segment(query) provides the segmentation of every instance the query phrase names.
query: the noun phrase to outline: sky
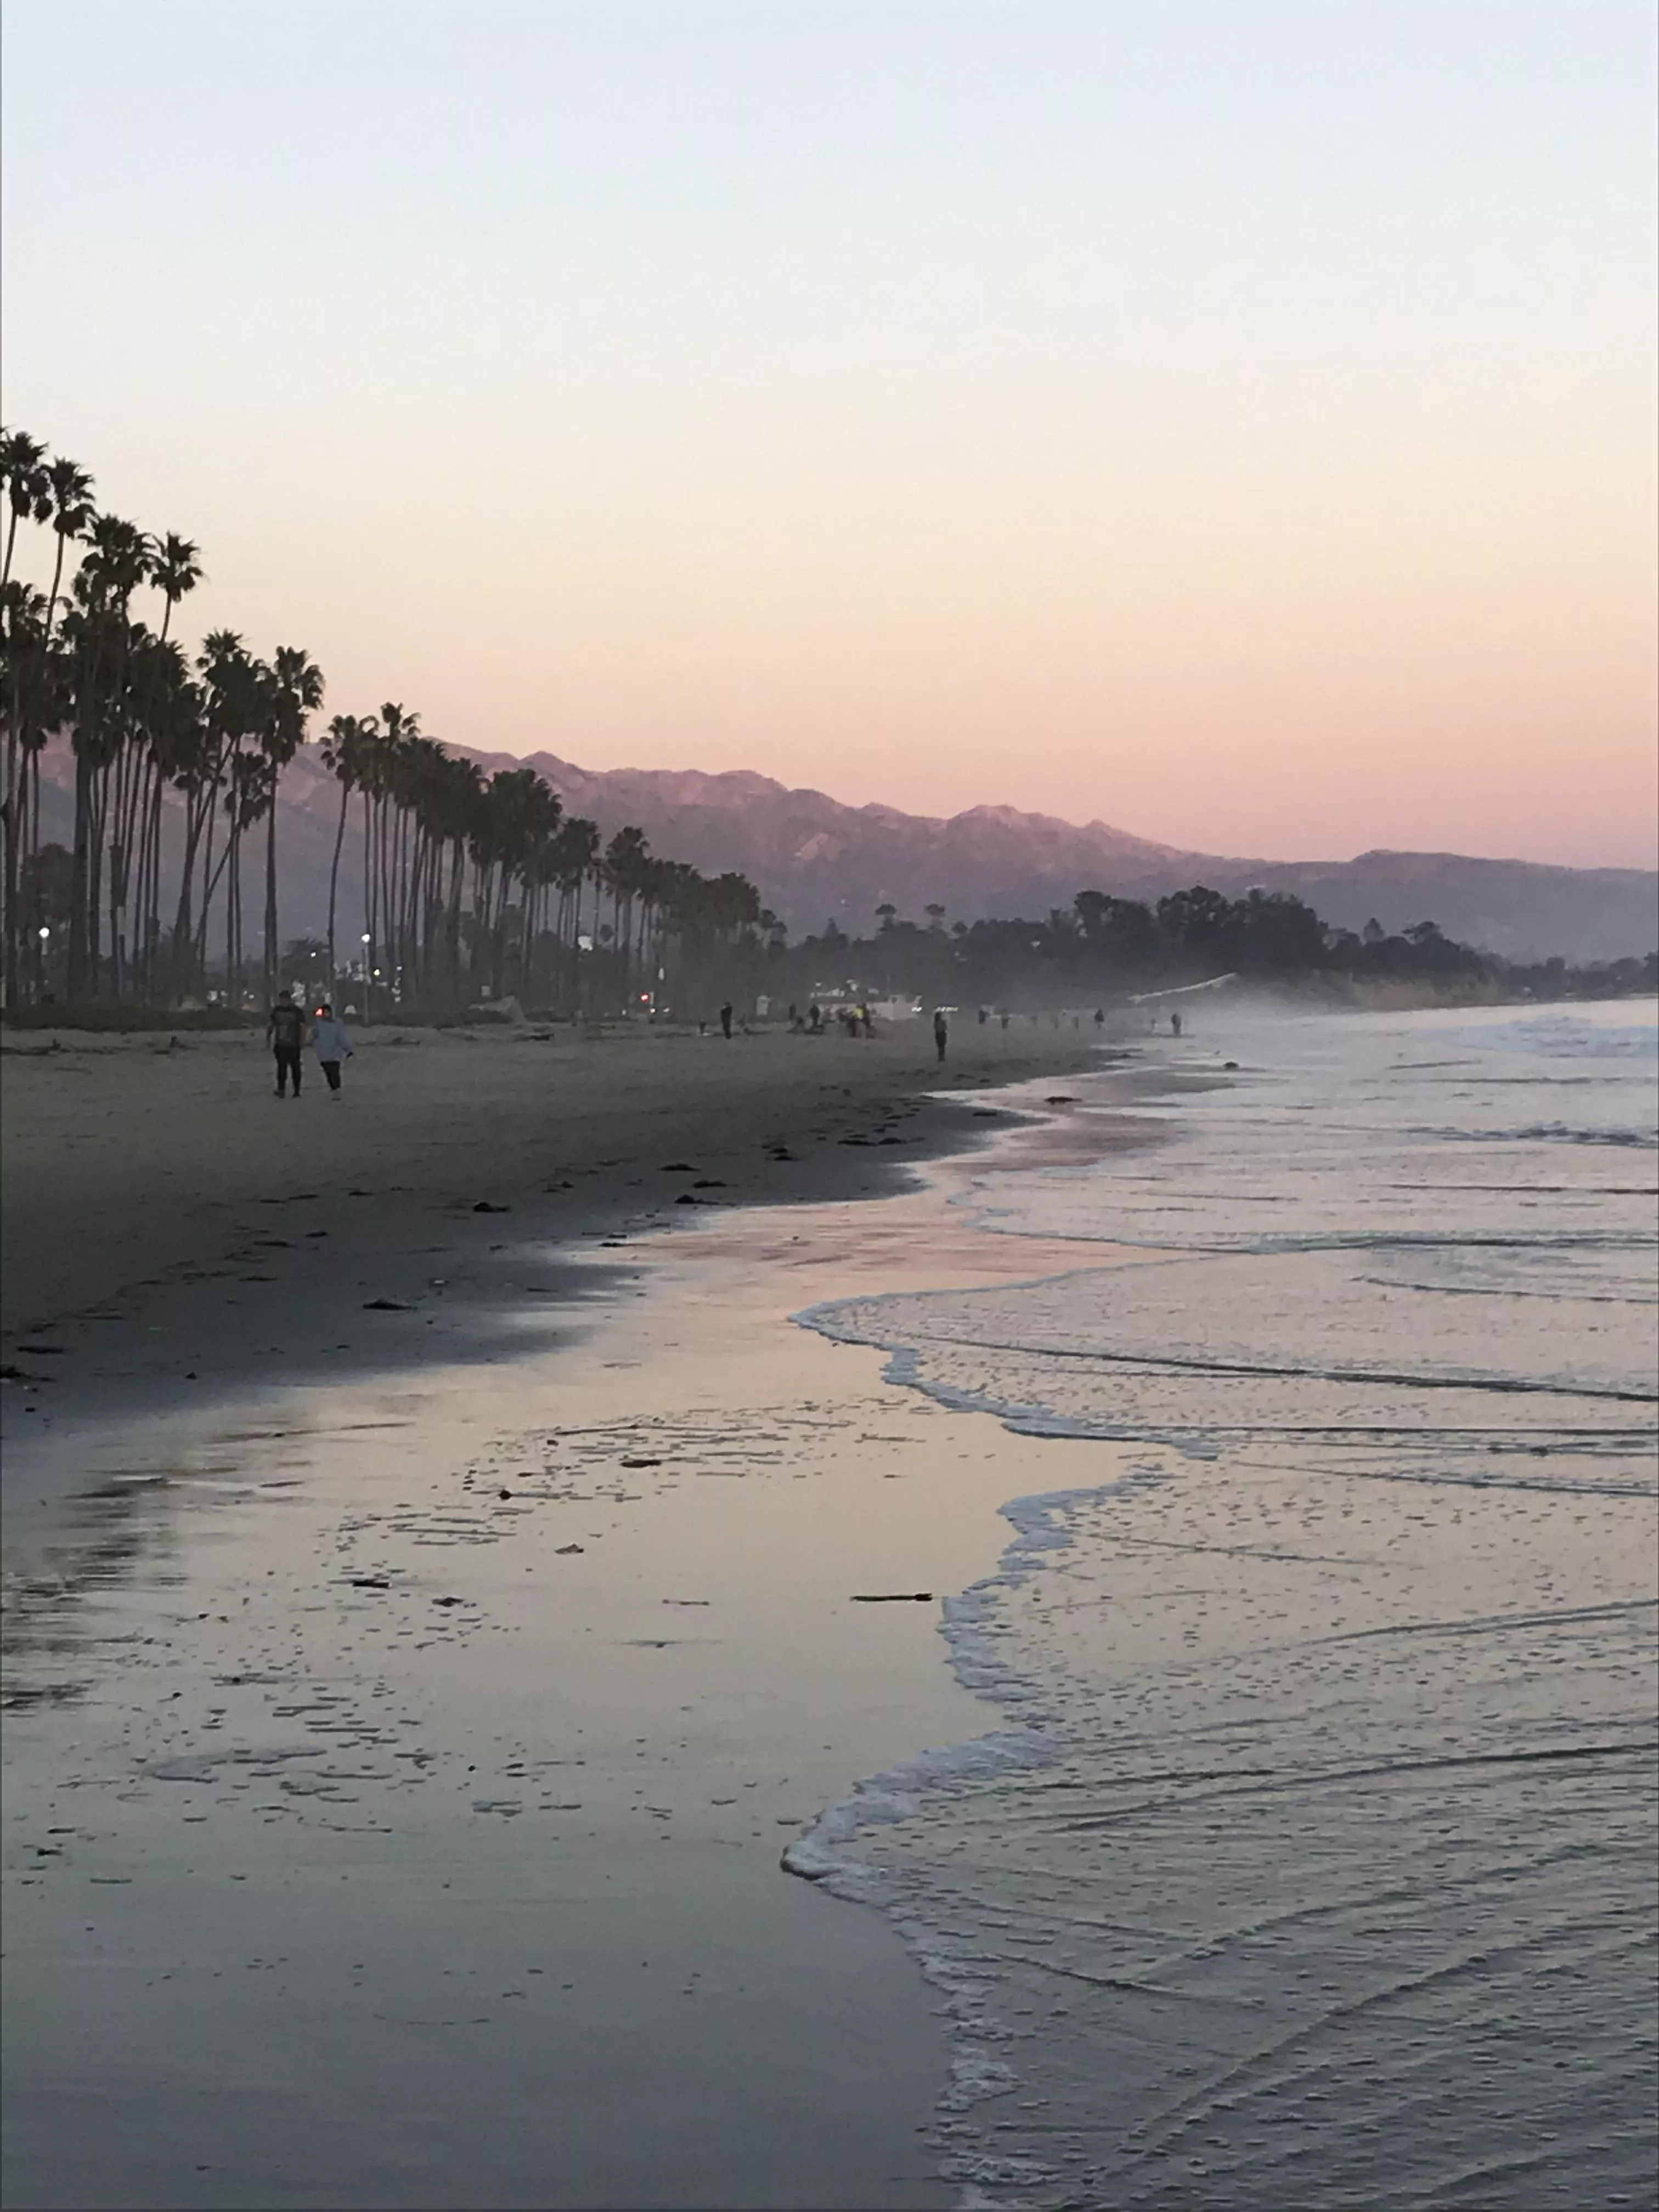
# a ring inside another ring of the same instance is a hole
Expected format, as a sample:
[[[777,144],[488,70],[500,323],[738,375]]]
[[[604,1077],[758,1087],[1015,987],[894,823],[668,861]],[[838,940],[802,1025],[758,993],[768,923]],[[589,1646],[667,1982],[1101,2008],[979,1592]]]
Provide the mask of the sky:
[[[1112,824],[1186,848],[1282,859],[1405,847],[1624,866],[1656,860],[1655,13],[1648,0],[7,0],[3,27],[4,416],[91,469],[106,509],[200,541],[209,580],[185,606],[185,635],[228,625],[258,651],[302,644],[325,670],[330,713],[400,702],[456,743],[609,766],[734,768],[930,814],[994,803]]]

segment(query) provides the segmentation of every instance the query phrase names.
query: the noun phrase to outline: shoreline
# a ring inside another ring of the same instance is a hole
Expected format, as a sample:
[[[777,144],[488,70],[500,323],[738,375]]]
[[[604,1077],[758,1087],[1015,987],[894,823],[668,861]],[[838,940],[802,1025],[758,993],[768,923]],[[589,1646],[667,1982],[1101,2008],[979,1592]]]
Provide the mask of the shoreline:
[[[87,1415],[58,1432],[83,1492],[73,1529],[10,1622],[13,1928],[8,1970],[24,2039],[9,2066],[14,2172],[42,2204],[295,2204],[365,2203],[945,2205],[933,2116],[951,2063],[938,2002],[883,1915],[857,1915],[780,1870],[779,1850],[861,1776],[983,1730],[988,1714],[939,1648],[939,1595],[969,1585],[1001,1552],[1008,1497],[1082,1474],[1075,1445],[1012,1437],[881,1379],[879,1354],[842,1348],[788,1319],[804,1304],[867,1286],[1013,1279],[1045,1264],[1037,1242],[985,1236],[952,1205],[988,1158],[1049,1161],[1082,1141],[1037,1092],[1051,1072],[988,1105],[942,1102],[929,1143],[957,1148],[915,1190],[860,1207],[858,1180],[890,1188],[922,1146],[878,1154],[822,1136],[823,1175],[850,1194],[678,1214],[659,1201],[625,1263],[594,1239],[566,1273],[551,1337],[480,1355],[434,1328],[441,1364],[391,1366],[195,1405],[179,1389],[140,1423]],[[181,2132],[208,2086],[266,2052],[283,2092],[238,2093],[203,2147]],[[411,1962],[405,1903],[419,1899],[422,1954],[500,1980],[476,2014],[445,2002],[450,1970]],[[143,2145],[118,2187],[84,2124],[88,2098],[109,2115],[109,2158]],[[1179,1074],[1138,1066],[1112,1075],[1119,1112]],[[546,2070],[561,2148],[550,2169],[550,2113],[525,2100],[526,2069]],[[626,2141],[642,2065],[659,2141]],[[271,2099],[300,2098],[308,2142],[291,2149]],[[928,1589],[928,1603],[860,1605],[859,1591]],[[90,2026],[74,1993],[100,1987],[112,2008]],[[210,2051],[191,2010],[212,1989]],[[373,1886],[352,1918],[337,1917],[366,1875]]]
[[[1125,1192],[1102,1189],[1093,1261],[1009,1289],[1050,1294],[1047,1308],[927,1299],[933,1321],[886,1327],[880,1293],[803,1318],[882,1357],[890,1378],[1023,1433],[1116,1443],[1117,1480],[1038,1487],[1004,1503],[1000,1558],[943,1608],[952,1671],[995,1711],[997,1725],[864,1778],[783,1853],[785,1868],[833,1895],[885,1910],[951,2015],[960,2116],[943,2170],[984,2203],[1188,2203],[1194,2187],[1241,2204],[1282,2205],[1291,2171],[1336,2170],[1356,2203],[1381,2187],[1438,2204],[1449,2181],[1535,2179],[1538,2201],[1570,2198],[1587,2171],[1639,2195],[1651,2110],[1630,2064],[1652,2050],[1651,1918],[1623,1870],[1653,1863],[1650,1711],[1654,1534],[1650,1441],[1626,1416],[1649,1391],[1573,1369],[1561,1346],[1508,1332],[1508,1369],[1461,1298],[1431,1322],[1432,1273],[1390,1337],[1373,1315],[1340,1351],[1243,1342],[1254,1309],[1274,1322],[1274,1291],[1258,1280],[1206,1306],[1205,1277],[1305,1272],[1320,1314],[1341,1306],[1338,1271],[1351,1267],[1357,1295],[1401,1289],[1345,1255],[1406,1235],[1396,1218],[1341,1241],[1212,1246],[1183,1201],[1219,1189],[1253,1116],[1248,1096],[1220,1133],[1191,1116],[1185,1147],[1143,1163],[1177,1221],[1150,1248],[1113,1245]],[[1481,1168],[1460,1172],[1453,1133],[1409,1110],[1399,1118],[1414,1176],[1382,1145],[1381,1193],[1461,1192],[1411,1249],[1492,1248]],[[1550,1991],[1544,1927],[1595,1954],[1597,2020],[1626,2069],[1577,2051],[1572,1998]],[[1072,1359],[1115,1362],[1103,1392],[984,1385],[951,1364],[980,1346],[1002,1361],[1025,1350],[1054,1383]],[[1150,1278],[1097,1314],[1140,1317],[1139,1332],[1066,1324],[1066,1294],[1117,1277],[1135,1256],[1188,1273],[1175,1289]],[[1486,1144],[1632,1141],[1592,1109],[1577,1129],[1490,1108]],[[1157,1377],[1201,1370],[1182,1324],[1218,1346],[1211,1403],[1172,1424],[1156,1399]],[[1524,2090],[1484,2061],[1518,2019],[1537,2020],[1539,2056]],[[1469,2049],[1455,2106],[1421,2113],[1413,2094],[1437,2030],[1447,2074]],[[1559,1326],[1588,1347],[1617,1291],[1558,1291]],[[1593,1165],[1579,1183],[1543,1182],[1588,1200],[1652,1196]],[[1029,1187],[1012,1204],[1035,1243],[1057,1213]],[[1431,1981],[1460,1991],[1449,2022],[1417,2010]],[[1411,1060],[1457,1084],[1463,1064],[1423,1053]],[[1469,1927],[1502,1928],[1503,1946],[1469,1953]],[[1533,1327],[1538,1288],[1523,1279],[1512,1307]],[[1443,1905],[1448,1860],[1470,1903]],[[1329,1116],[1362,1153],[1369,1126]],[[1364,2013],[1372,2045],[1354,2056],[1348,2038]],[[1307,1401],[1334,1382],[1343,1402]]]
[[[212,1408],[256,1390],[409,1372],[439,1358],[499,1364],[584,1330],[595,1298],[626,1294],[641,1236],[735,1207],[819,1203],[890,1194],[912,1167],[970,1146],[1010,1119],[974,1095],[988,1086],[1070,1075],[1108,1062],[1092,1037],[972,1030],[939,1070],[927,1037],[892,1030],[874,1039],[704,1038],[660,1032],[593,1042],[513,1033],[367,1032],[339,1108],[312,1092],[281,1105],[268,1095],[268,1057],[243,1037],[212,1036],[173,1048],[149,1040],[99,1040],[7,1070],[0,1402],[10,1443],[34,1462],[28,1484],[0,1484],[6,1542],[28,1541],[73,1487],[77,1440],[111,1422]]]

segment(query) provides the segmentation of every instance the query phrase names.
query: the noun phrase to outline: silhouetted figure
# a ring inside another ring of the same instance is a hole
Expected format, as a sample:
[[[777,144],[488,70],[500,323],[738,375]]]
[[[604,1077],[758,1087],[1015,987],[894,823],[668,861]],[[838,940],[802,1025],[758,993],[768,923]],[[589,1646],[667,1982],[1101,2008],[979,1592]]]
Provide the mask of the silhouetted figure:
[[[1182,1020],[1180,1013],[1176,1012],[1171,1014],[1171,1030],[1174,1036],[1179,1038],[1182,1032]]]
[[[809,1006],[808,1022],[809,1033],[816,1036],[821,1033],[823,1025],[822,1011],[817,1001],[813,1000]]]
[[[977,1019],[979,1025],[983,1026],[987,1024],[988,1020],[988,1009],[981,1006],[978,1010]]]
[[[733,1009],[730,1001],[723,1003],[720,1010],[720,1019],[723,1036],[729,1040],[732,1035]]]
[[[269,1012],[266,1033],[267,1042],[273,1051],[276,1063],[276,1096],[284,1098],[290,1076],[295,1099],[301,1095],[302,1071],[301,1055],[307,1036],[307,1021],[303,1011],[294,1004],[291,992],[285,989],[280,993],[276,1005]]]
[[[938,1062],[942,1063],[945,1058],[948,1038],[948,1024],[945,1012],[940,1009],[935,1011],[933,1018],[933,1032]]]
[[[1095,1012],[1093,1018],[1094,1024],[1097,1028],[1103,1026],[1105,1019],[1103,1009],[1098,1007]]]
[[[1011,1017],[1006,1011],[999,1016],[1000,1028],[1005,1031],[1009,1028]]]

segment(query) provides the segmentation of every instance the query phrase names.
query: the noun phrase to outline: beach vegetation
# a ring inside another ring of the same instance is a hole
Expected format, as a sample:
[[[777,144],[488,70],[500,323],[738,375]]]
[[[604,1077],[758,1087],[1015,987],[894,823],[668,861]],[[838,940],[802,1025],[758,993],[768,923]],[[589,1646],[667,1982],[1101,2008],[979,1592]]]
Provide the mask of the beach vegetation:
[[[285,770],[309,744],[337,783],[325,936],[305,951],[303,981],[353,997],[364,1015],[448,1015],[509,996],[574,1017],[656,1012],[739,990],[783,937],[752,884],[733,872],[707,878],[690,865],[653,854],[640,828],[624,825],[607,842],[530,767],[485,775],[475,761],[447,750],[401,702],[313,724],[325,702],[325,674],[302,647],[282,645],[264,659],[234,629],[211,630],[191,655],[173,633],[179,607],[203,579],[200,548],[179,533],[154,534],[94,506],[91,474],[17,429],[0,432],[0,707],[4,749],[1,998],[9,1019],[32,1009],[180,1008],[216,998],[231,1020],[301,977],[283,951],[277,797]],[[49,747],[66,747],[73,767],[73,829],[68,845],[41,837],[41,760]],[[354,818],[362,851],[356,912],[342,911],[342,862]],[[257,967],[249,962],[244,913],[262,878]],[[18,554],[37,532],[46,590],[26,580]],[[258,875],[244,886],[249,835],[258,837]]]

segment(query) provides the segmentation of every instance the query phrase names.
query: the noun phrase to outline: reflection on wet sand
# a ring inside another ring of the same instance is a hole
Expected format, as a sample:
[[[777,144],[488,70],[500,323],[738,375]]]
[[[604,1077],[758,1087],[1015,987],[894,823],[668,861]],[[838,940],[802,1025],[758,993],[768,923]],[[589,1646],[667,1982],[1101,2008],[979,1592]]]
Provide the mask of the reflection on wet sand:
[[[927,2126],[947,2063],[932,1999],[878,1917],[857,1920],[779,1872],[779,1851],[854,1772],[971,1724],[973,1703],[938,1662],[937,1606],[861,1606],[860,1591],[959,1588],[995,1541],[995,1510],[1030,1450],[879,1383],[873,1367],[795,1330],[761,1247],[786,1246],[802,1279],[850,1289],[885,1239],[884,1209],[805,1208],[715,1224],[659,1251],[664,1295],[617,1306],[586,1360],[548,1355],[309,1395],[152,1437],[143,1463],[113,1451],[74,1528],[21,1582],[9,1619],[9,1943],[8,2169],[32,2202],[232,2204],[300,2203],[744,2203],[945,2205]],[[902,1202],[890,1253],[924,1269],[938,1199]]]

